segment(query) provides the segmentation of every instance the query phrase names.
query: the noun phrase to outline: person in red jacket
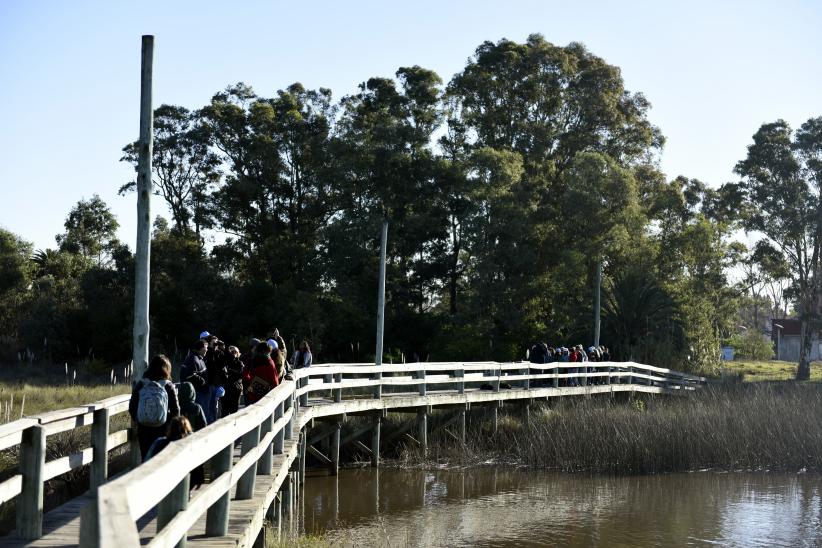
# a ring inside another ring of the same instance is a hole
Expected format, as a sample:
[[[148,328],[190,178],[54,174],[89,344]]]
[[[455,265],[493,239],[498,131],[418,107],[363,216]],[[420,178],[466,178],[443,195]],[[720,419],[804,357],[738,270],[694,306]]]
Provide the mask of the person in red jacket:
[[[250,404],[257,402],[280,383],[277,373],[277,368],[270,356],[272,348],[267,342],[260,342],[255,348],[249,365],[244,368],[243,373],[243,382],[245,389],[245,403]]]

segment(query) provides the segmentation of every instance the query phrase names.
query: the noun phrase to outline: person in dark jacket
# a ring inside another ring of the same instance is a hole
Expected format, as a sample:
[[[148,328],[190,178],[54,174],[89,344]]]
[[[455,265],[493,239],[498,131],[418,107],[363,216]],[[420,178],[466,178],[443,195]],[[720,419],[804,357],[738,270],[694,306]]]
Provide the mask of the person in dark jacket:
[[[129,413],[137,426],[137,434],[141,455],[145,459],[149,449],[156,439],[164,436],[172,419],[180,415],[180,408],[177,393],[171,380],[171,363],[165,355],[157,355],[152,358],[142,380],[135,384],[129,404]],[[164,384],[168,400],[167,419],[165,424],[158,426],[149,426],[138,423],[138,412],[140,397],[140,393],[148,383],[153,381]]]
[[[240,354],[239,349],[235,346],[230,346],[225,355],[224,367],[225,377],[225,394],[221,400],[222,417],[224,417],[237,411],[239,407],[239,401],[243,388],[242,381],[243,363],[240,358]]]
[[[186,417],[191,425],[193,431],[198,431],[207,425],[206,417],[202,408],[195,400],[195,391],[193,386],[190,382],[185,382],[180,384],[179,393],[179,401],[181,414]]]
[[[206,364],[204,359],[208,351],[208,342],[204,339],[199,339],[190,350],[181,367],[180,382],[190,382],[193,386],[195,390],[195,397],[196,401],[204,410],[207,408],[210,398],[210,391]]]
[[[209,424],[221,417],[220,406],[221,400],[225,393],[224,387],[227,382],[227,378],[225,369],[226,351],[225,343],[213,336],[213,340],[209,340],[209,348],[207,356],[205,360],[210,394],[208,404],[203,407],[207,420]]]

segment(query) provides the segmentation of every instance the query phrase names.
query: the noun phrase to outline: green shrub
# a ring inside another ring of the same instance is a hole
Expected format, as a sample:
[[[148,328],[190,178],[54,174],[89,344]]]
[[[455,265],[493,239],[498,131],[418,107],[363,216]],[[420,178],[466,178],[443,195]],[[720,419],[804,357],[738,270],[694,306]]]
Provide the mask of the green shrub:
[[[772,358],[774,354],[771,341],[755,330],[748,330],[743,334],[736,334],[729,340],[729,344],[734,347],[735,353],[735,358],[742,358],[758,360],[768,360]]]

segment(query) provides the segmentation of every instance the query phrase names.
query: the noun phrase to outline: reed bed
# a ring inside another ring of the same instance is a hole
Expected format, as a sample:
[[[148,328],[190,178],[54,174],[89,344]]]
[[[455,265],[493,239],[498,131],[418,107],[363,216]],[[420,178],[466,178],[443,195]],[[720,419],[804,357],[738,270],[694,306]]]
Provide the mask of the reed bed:
[[[435,432],[430,436],[429,451],[425,458],[413,444],[404,448],[402,459],[406,464],[445,463],[464,465],[492,462],[543,467],[560,471],[623,474],[639,474],[710,469],[717,470],[757,470],[822,472],[822,384],[781,383],[729,384],[710,385],[687,397],[653,397],[614,399],[608,397],[564,398],[557,402],[531,405],[529,414],[520,406],[501,415],[495,433],[481,411],[473,411],[466,444],[462,445],[446,432]]]

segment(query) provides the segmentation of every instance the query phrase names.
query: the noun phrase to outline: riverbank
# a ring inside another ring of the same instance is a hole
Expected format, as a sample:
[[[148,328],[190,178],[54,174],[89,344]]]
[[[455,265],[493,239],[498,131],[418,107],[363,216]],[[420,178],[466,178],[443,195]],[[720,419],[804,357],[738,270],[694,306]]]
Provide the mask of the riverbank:
[[[472,411],[466,445],[459,443],[448,429],[431,429],[427,456],[414,444],[405,444],[398,456],[401,464],[407,466],[475,465],[489,462],[539,467],[557,471],[617,474],[646,474],[709,469],[727,471],[752,470],[797,472],[802,471],[822,472],[822,427],[818,424],[822,413],[822,383],[796,384],[792,383],[750,383],[710,385],[686,397],[637,397],[627,400],[607,397],[567,398],[531,404],[527,416],[524,404],[501,409],[496,433],[482,409]]]

